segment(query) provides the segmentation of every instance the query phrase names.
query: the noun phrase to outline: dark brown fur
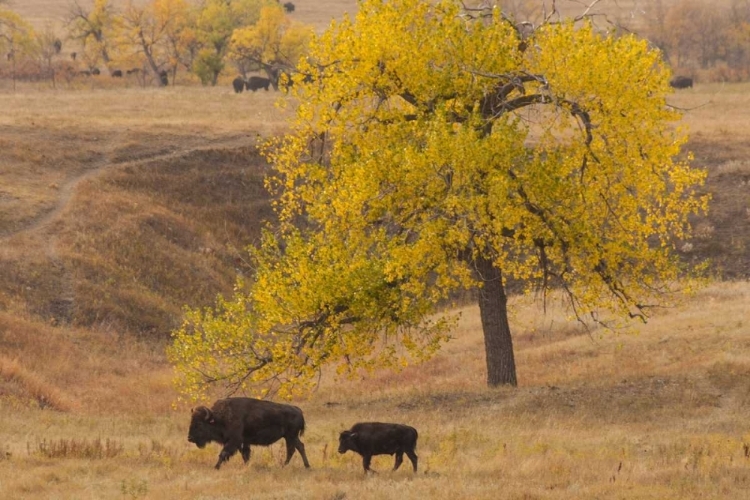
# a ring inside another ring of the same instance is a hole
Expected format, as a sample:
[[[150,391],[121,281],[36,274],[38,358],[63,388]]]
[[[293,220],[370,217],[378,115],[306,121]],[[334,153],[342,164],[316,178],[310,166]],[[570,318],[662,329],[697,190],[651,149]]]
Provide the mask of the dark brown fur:
[[[693,79],[689,77],[683,76],[676,76],[671,79],[669,83],[671,87],[678,89],[691,88],[693,87]]]
[[[363,458],[363,465],[365,472],[371,471],[370,466],[372,456],[385,454],[396,455],[393,471],[397,470],[403,461],[403,453],[407,455],[412,463],[414,472],[417,472],[417,464],[418,458],[415,452],[418,435],[417,431],[412,427],[400,424],[374,422],[356,423],[350,430],[342,432],[339,439],[339,453],[343,454],[349,450],[359,453]]]
[[[246,82],[245,81],[242,77],[238,76],[232,82],[233,88],[236,94],[237,93],[242,93],[245,87]]]
[[[271,83],[270,79],[262,77],[256,76],[251,76],[246,82],[246,89],[254,92],[257,90],[262,88],[268,91]]]
[[[224,445],[214,468],[218,468],[239,450],[246,464],[250,458],[250,445],[268,446],[283,438],[286,440],[287,454],[285,465],[289,462],[295,450],[299,452],[306,468],[310,466],[305,453],[305,448],[299,437],[304,433],[305,425],[304,418],[301,410],[295,406],[248,398],[225,398],[216,401],[210,409],[204,406],[192,410],[188,441],[201,448],[211,441]]]

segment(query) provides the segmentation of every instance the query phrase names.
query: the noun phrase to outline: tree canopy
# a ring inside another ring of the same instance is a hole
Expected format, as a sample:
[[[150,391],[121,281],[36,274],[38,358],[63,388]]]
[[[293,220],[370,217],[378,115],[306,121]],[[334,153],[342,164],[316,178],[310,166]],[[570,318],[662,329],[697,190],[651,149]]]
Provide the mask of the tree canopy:
[[[285,14],[281,5],[272,5],[261,8],[259,20],[253,25],[240,28],[234,31],[230,43],[230,57],[242,66],[246,65],[263,68],[273,77],[274,85],[278,85],[276,74],[279,68],[296,68],[298,62],[305,53],[313,34],[312,27],[300,23],[291,21]]]
[[[22,50],[26,49],[33,44],[33,30],[30,24],[13,11],[0,8],[0,51],[8,57],[13,57],[16,50]]]
[[[598,30],[588,19],[550,19],[538,26],[514,23],[497,8],[470,10],[457,1],[363,0],[356,17],[334,24],[312,42],[292,91],[298,102],[290,133],[268,145],[268,156],[276,170],[268,185],[277,196],[278,226],[269,229],[254,254],[255,272],[249,285],[239,284],[233,297],[219,299],[215,307],[189,311],[169,350],[183,394],[196,397],[212,383],[222,382],[231,389],[286,395],[310,389],[326,364],[346,373],[379,366],[398,366],[431,356],[448,337],[455,318],[442,305],[456,290],[478,288],[490,386],[517,384],[506,296],[508,280],[523,283],[526,290],[560,290],[569,300],[577,316],[603,321],[598,311],[611,310],[619,317],[646,319],[650,306],[664,301],[680,280],[683,267],[674,251],[675,241],[689,237],[689,215],[706,209],[707,197],[699,194],[705,175],[679,156],[687,135],[676,123],[681,116],[667,105],[669,72],[658,52],[636,36]]]
[[[89,63],[92,67],[101,59],[105,65],[109,65],[112,57],[112,38],[116,30],[116,22],[114,8],[109,0],[94,0],[92,7],[88,9],[80,5],[77,0],[74,0],[70,7],[67,22],[71,38],[80,42],[84,49],[84,55],[90,59]]]
[[[224,67],[224,60],[229,50],[229,44],[235,29],[255,24],[259,19],[261,8],[274,0],[206,0],[199,10],[196,23],[196,34],[202,45],[194,63],[194,71],[204,83],[216,84],[219,76]]]
[[[125,6],[122,13],[118,17],[118,37],[120,44],[133,50],[143,58],[153,74],[158,75],[169,68],[172,72],[173,78],[187,48],[190,38],[185,36],[192,18],[193,12],[186,0],[153,0],[149,3],[142,5],[137,5],[130,0]],[[158,80],[162,86],[168,85],[166,79],[162,78]]]

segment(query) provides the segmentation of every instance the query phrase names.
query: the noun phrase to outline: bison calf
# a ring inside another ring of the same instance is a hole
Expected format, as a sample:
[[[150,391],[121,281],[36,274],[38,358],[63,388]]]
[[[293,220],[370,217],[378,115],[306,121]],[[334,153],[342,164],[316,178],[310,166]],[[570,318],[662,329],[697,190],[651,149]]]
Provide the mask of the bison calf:
[[[206,444],[213,441],[224,445],[214,468],[218,468],[239,450],[245,463],[250,460],[250,445],[269,446],[284,437],[286,443],[287,453],[285,465],[289,463],[296,448],[301,456],[305,467],[310,467],[300,436],[304,433],[305,425],[303,414],[298,407],[249,398],[238,397],[218,400],[209,408],[201,406],[192,410],[191,421],[187,440],[203,449]]]
[[[396,455],[393,471],[397,470],[403,462],[403,453],[407,455],[412,463],[414,472],[416,472],[418,458],[415,452],[418,434],[415,428],[405,425],[389,423],[370,422],[355,424],[350,430],[344,431],[340,434],[338,451],[342,454],[349,450],[356,452],[363,457],[363,465],[365,472],[371,471],[370,466],[372,456],[385,454]]]

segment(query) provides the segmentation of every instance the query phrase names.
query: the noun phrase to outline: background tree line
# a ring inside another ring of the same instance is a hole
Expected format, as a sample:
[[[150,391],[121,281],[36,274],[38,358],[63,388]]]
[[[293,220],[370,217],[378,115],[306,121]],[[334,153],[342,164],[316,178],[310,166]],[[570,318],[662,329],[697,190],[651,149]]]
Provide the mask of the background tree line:
[[[12,4],[0,0],[0,77],[29,80],[50,80],[53,85],[60,76],[69,80],[75,76],[130,71],[144,84],[151,82],[161,85],[174,80],[180,72],[193,76],[204,84],[215,85],[221,75],[235,69],[243,76],[252,71],[265,71],[274,82],[278,69],[294,67],[312,33],[311,27],[292,21],[289,16],[294,10],[293,2],[282,4],[276,0],[151,0],[147,2],[129,2],[119,9],[109,0],[72,0],[66,17],[58,29],[49,24],[38,30],[12,10]],[[703,81],[741,81],[750,78],[750,0],[736,0],[718,5],[699,0],[676,2],[654,0],[646,4],[635,21],[625,20],[617,23],[631,28],[660,48],[676,73],[689,74]],[[534,19],[544,14],[537,3],[508,0],[502,6],[518,20]],[[165,73],[169,75],[168,79],[158,77]]]
[[[670,64],[674,73],[688,75],[701,81],[744,81],[750,78],[750,0],[729,0],[722,2],[710,2],[706,0],[635,0],[629,8],[623,9],[619,15],[610,13],[606,15],[597,13],[598,18],[605,17],[613,24],[622,27],[624,32],[633,32],[648,40],[662,51],[664,59]],[[522,0],[503,0],[499,3],[507,14],[517,21],[530,21],[537,25],[549,14],[549,2]]]
[[[688,0],[666,6],[664,0],[654,0],[649,9],[646,28],[643,34],[663,52],[666,60],[671,64],[675,71],[696,76],[703,81],[744,81],[750,77],[750,0],[733,0],[727,4],[721,5],[695,0]]]
[[[291,20],[288,14],[294,10],[274,0],[151,0],[147,2],[128,1],[122,8],[116,8],[111,0],[96,0],[86,3],[79,0],[72,0],[61,31],[48,24],[42,29],[35,29],[4,2],[0,2],[0,52],[3,56],[0,66],[0,76],[14,80],[50,80],[54,86],[58,79],[102,74],[116,77],[134,75],[144,84],[166,85],[181,73],[196,78],[205,85],[216,85],[221,74],[239,72],[243,77],[250,71],[264,71],[276,85],[279,70],[291,70],[304,51],[312,34],[310,27]]]

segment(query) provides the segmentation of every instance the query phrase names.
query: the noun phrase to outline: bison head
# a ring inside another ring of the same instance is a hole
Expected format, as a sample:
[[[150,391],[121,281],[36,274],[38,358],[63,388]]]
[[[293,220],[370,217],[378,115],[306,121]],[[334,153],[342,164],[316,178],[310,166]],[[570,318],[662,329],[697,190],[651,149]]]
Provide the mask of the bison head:
[[[353,451],[358,452],[357,437],[357,433],[349,430],[341,432],[339,440],[339,445],[338,452],[342,454],[349,450]]]
[[[205,406],[201,406],[191,410],[191,421],[188,436],[188,441],[195,444],[199,448],[204,448],[207,443],[213,441],[220,441],[220,430],[215,419],[213,412]]]

